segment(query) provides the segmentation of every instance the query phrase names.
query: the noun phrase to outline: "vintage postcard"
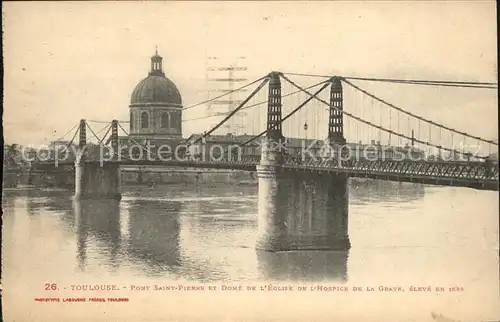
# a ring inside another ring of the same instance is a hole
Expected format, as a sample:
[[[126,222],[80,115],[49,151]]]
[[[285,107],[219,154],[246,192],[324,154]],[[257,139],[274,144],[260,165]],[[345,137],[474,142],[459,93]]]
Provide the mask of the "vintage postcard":
[[[4,74],[3,119],[2,265],[1,288],[3,321],[384,321],[491,322],[500,320],[499,254],[498,79],[496,17],[495,1],[242,1],[6,2],[2,11]]]

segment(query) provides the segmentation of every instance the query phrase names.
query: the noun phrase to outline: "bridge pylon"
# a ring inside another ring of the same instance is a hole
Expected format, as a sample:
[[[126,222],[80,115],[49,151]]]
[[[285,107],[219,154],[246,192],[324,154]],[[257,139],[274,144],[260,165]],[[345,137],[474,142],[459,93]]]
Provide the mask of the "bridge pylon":
[[[328,134],[328,138],[330,142],[334,142],[339,144],[343,144],[347,141],[344,136],[343,119],[343,92],[342,85],[341,81],[339,77],[332,77],[330,80],[331,85],[330,92],[330,104],[329,113]]]
[[[110,199],[121,200],[121,180],[120,165],[115,162],[110,162],[110,160],[105,160],[104,155],[98,154],[98,159],[86,158],[86,121],[81,119],[80,124],[79,150],[77,158],[75,162],[75,187],[74,200],[91,199]],[[112,121],[112,139],[115,135],[115,141],[117,145],[117,121]]]
[[[282,133],[282,105],[280,73],[276,72],[272,72],[269,74],[268,97],[267,124],[267,132],[265,137],[263,138],[261,148],[261,165],[279,165],[283,162],[283,158],[285,138]]]
[[[116,120],[112,120],[111,125],[111,145],[114,157],[115,155],[116,157],[119,152],[118,132],[118,121]]]
[[[81,119],[79,125],[79,148],[82,149],[85,147],[86,143],[86,121],[85,119]]]
[[[307,250],[346,250],[351,248],[347,231],[347,178],[318,172],[287,168],[284,156],[285,152],[285,140],[281,130],[282,110],[280,73],[274,72],[270,74],[267,119],[267,133],[261,144],[261,160],[257,168],[259,190],[258,197],[258,236],[256,246],[257,250],[270,251]],[[343,129],[338,120],[343,114],[334,113],[331,117],[331,137],[340,143],[343,136]],[[335,107],[342,103],[342,95],[336,82],[332,85]]]
[[[341,160],[345,160],[347,157],[349,152],[346,146],[346,140],[344,134],[343,109],[343,92],[342,83],[340,77],[333,76],[330,80],[331,85],[330,90],[329,115],[328,128],[328,136],[327,143],[331,154],[328,156],[335,159],[340,164]]]

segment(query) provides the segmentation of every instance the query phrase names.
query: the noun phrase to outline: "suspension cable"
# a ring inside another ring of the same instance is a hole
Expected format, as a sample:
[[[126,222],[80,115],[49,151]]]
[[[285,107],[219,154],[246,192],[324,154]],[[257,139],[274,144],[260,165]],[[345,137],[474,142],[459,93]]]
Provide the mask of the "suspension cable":
[[[80,129],[78,127],[77,132],[76,130],[72,138],[68,144],[66,146],[64,150],[65,154],[66,152],[72,144],[74,140],[79,132]]]
[[[93,135],[98,141],[99,142],[100,140],[96,133],[95,133],[87,122],[85,123],[87,127],[91,132]],[[99,133],[103,131],[107,126],[105,127],[99,131]]]
[[[259,82],[268,77],[268,75],[266,75],[250,83],[233,90],[226,92],[225,93],[210,99],[191,105],[183,108],[182,110],[187,110],[198,106],[204,104],[211,102],[227,95],[229,95],[235,92],[250,86],[254,84]]]
[[[371,109],[370,114],[371,118],[371,122],[374,123],[374,116],[373,109],[374,111],[373,106],[374,102],[373,97],[370,102],[371,102]],[[369,141],[370,143],[375,140],[373,138],[374,136],[372,130],[374,129],[370,128],[369,137],[370,137]]]
[[[389,128],[392,128],[392,109],[389,109]],[[389,133],[388,145],[392,145],[392,142],[391,133]]]
[[[99,141],[99,144],[102,144],[104,140],[110,131],[111,129],[111,124],[107,125],[109,126],[105,126],[108,128],[102,139]]]
[[[131,138],[130,137],[129,133],[122,127],[120,123],[118,123],[119,128],[123,129],[122,130],[130,140],[138,146],[143,150],[148,153],[148,155],[153,152],[149,149],[145,148],[142,144],[136,141],[135,139]],[[133,159],[130,159],[125,157],[126,159],[131,160]],[[157,154],[154,156],[158,156]],[[124,156],[119,156],[122,157]]]
[[[220,113],[194,118],[183,120],[182,121],[182,122],[186,122],[198,120],[215,117],[229,114],[231,112],[223,112],[225,113]],[[268,100],[246,106],[241,108],[240,110],[245,110],[253,107],[262,105],[268,103]],[[290,96],[301,92],[301,90],[298,90],[293,92],[282,95],[282,98]],[[318,83],[304,88],[306,89],[310,89],[320,85],[324,82],[320,82]]]
[[[467,82],[445,81],[436,81],[414,80],[390,79],[367,78],[357,77],[345,77],[346,79],[357,80],[369,81],[384,82],[406,84],[424,85],[433,86],[445,86],[456,87],[477,88],[496,89],[498,84],[494,83],[474,82]]]
[[[485,139],[463,132],[454,129],[437,123],[431,120],[427,119],[401,108],[394,105],[368,92],[364,90],[345,79],[341,78],[343,82],[347,83],[347,84],[368,96],[375,99],[380,102],[388,106],[408,115],[446,130],[467,136],[471,138],[477,139],[484,142],[497,145],[499,144],[493,141]]]
[[[76,128],[79,126],[79,123],[78,123],[74,126],[62,136],[58,139],[53,141],[56,142],[61,141],[64,137],[70,133]]]
[[[420,124],[421,126],[421,121],[422,120],[418,119],[418,131],[417,129],[418,133],[417,131],[417,136],[421,134],[420,128],[421,128]],[[453,136],[453,131],[452,134]]]
[[[239,104],[239,106],[232,111],[221,121],[210,130],[206,132],[191,144],[195,144],[209,135],[221,126],[236,113],[254,96],[259,92],[261,88],[265,86],[268,82],[270,77],[266,76],[262,82],[245,100]]]
[[[95,120],[86,120],[86,122],[95,123],[107,124],[111,123],[109,121]],[[130,123],[130,121],[121,120],[117,120],[118,122],[125,123]]]
[[[379,130],[379,138],[378,142],[382,145],[383,145],[382,135],[382,131]],[[383,124],[383,119],[382,114],[384,113],[380,112],[379,119],[379,125],[382,126]]]
[[[405,135],[382,127],[360,118],[337,107],[331,105],[320,98],[314,97],[315,99],[332,108],[340,112],[341,113],[353,118],[357,120],[370,126],[375,127],[389,133],[396,135],[401,138],[404,138],[411,141],[411,138]],[[431,142],[422,141],[415,138],[415,142],[422,143],[422,144],[438,148],[441,148],[445,150],[453,152],[457,152],[462,155],[469,156],[480,159],[486,159],[489,157],[475,156],[470,153],[466,153],[447,148],[442,147],[431,143]],[[302,89],[307,95],[312,96],[313,95],[286,77],[286,76],[282,75],[283,78],[299,89]]]
[[[497,88],[498,84],[489,82],[470,82],[452,81],[430,80],[402,79],[378,78],[371,78],[348,76],[342,76],[346,79],[356,80],[371,81],[386,82],[401,83],[423,85],[431,85],[435,86],[444,85],[454,85],[458,87],[463,87],[459,85],[464,85],[464,87],[469,87],[468,85],[472,85],[471,87],[484,88],[480,86],[497,86],[495,87],[483,87],[486,88]],[[320,75],[316,74],[296,73],[289,73],[283,72],[283,74],[301,76],[318,77],[331,78],[333,75]]]
[[[397,116],[397,131],[400,132],[400,113],[398,113]],[[398,145],[401,146],[401,138],[398,138]]]
[[[102,133],[104,130],[111,126],[111,124],[109,124],[100,129],[97,133],[98,134]]]
[[[257,135],[243,143],[240,145],[242,146],[246,145],[252,142],[263,135],[264,135],[270,130],[274,130],[275,126],[282,123],[289,118],[303,107],[319,94],[327,87],[329,86],[328,81],[325,81],[321,83],[326,83],[315,93],[311,95],[314,95],[308,98],[301,104],[296,108],[279,121],[279,123],[271,125],[271,129],[267,129],[263,131]]]
[[[360,102],[362,110],[362,118],[366,117],[365,116],[365,96],[363,95],[361,95],[361,102]],[[357,124],[357,133],[359,143],[364,141],[364,136],[360,135],[359,127],[359,123],[355,123]]]

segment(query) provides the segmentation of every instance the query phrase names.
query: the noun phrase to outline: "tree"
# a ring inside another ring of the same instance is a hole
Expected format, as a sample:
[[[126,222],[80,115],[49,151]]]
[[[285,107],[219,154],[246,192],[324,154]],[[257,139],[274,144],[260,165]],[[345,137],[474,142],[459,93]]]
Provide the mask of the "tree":
[[[20,145],[16,144],[11,144],[13,145],[6,145],[4,148],[4,156],[3,163],[4,167],[22,167],[26,165],[26,163],[21,152],[22,148]]]

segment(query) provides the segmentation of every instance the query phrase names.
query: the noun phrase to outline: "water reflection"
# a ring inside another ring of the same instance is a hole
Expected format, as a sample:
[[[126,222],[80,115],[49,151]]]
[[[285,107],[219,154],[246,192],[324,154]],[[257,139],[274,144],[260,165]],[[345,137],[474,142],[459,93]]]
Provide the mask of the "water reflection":
[[[381,202],[399,203],[404,202],[408,202],[420,200],[425,196],[425,186],[421,184],[394,182],[378,180],[354,178],[350,180],[349,189],[349,193],[350,203],[355,204],[363,204]]]
[[[27,198],[26,208],[27,214],[30,216],[35,216],[41,213],[41,211],[40,211],[43,207],[43,201],[39,199],[29,198],[28,200]]]
[[[15,209],[16,197],[11,195],[7,196],[4,194],[2,198],[2,212],[4,216],[12,216],[14,213],[15,215]]]
[[[88,260],[87,252],[91,249],[109,261],[111,267],[117,267],[118,262],[117,259],[120,249],[121,242],[120,221],[120,205],[119,201],[111,200],[83,200],[83,201],[73,201],[74,224],[76,232],[77,246],[77,257],[78,267],[84,271],[88,264]],[[100,264],[105,265],[106,263]]]
[[[71,199],[72,193],[64,190],[42,189],[27,189],[23,190],[12,191],[9,193],[26,197],[26,210],[29,216],[34,216],[39,215],[45,210],[58,212],[71,213]]]
[[[114,274],[129,274],[130,269],[145,277],[180,278],[202,282],[211,281],[248,281],[256,279],[300,281],[328,281],[344,283],[348,278],[347,268],[348,252],[312,251],[269,253],[254,250],[257,226],[257,187],[233,187],[221,186],[196,190],[194,186],[162,186],[151,189],[142,187],[129,189],[121,202],[110,200],[94,200],[72,201],[72,193],[53,190],[39,190],[9,191],[9,197],[4,198],[4,209],[6,213],[18,211],[13,199],[24,200],[21,211],[30,215],[32,220],[40,221],[48,215],[60,222],[60,229],[67,230],[75,248],[71,250],[72,259],[61,259],[74,263],[78,270],[86,274],[96,269],[100,271],[104,270]],[[386,185],[373,182],[350,184],[350,203],[359,203],[373,205],[386,202],[421,199],[424,195],[424,186],[393,183]]]
[[[170,271],[176,266],[180,266],[180,230],[179,213],[182,208],[182,202],[169,201],[133,200],[128,203],[128,241],[126,244],[126,253],[130,260],[136,261],[138,260],[147,266],[147,273],[159,273],[163,271]]]
[[[348,251],[300,251],[280,252],[274,253],[261,251],[257,251],[257,257],[259,270],[263,278],[271,280],[301,281],[305,282],[322,281],[345,283],[348,279],[347,269]]]

